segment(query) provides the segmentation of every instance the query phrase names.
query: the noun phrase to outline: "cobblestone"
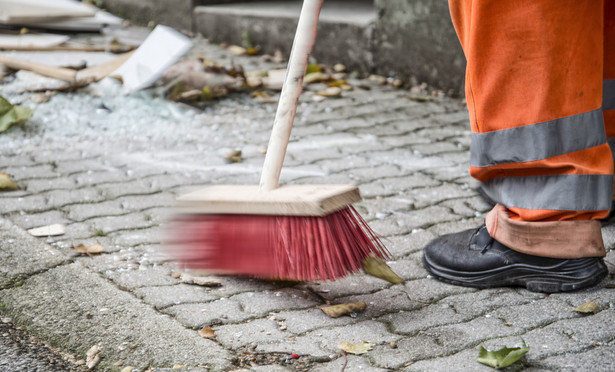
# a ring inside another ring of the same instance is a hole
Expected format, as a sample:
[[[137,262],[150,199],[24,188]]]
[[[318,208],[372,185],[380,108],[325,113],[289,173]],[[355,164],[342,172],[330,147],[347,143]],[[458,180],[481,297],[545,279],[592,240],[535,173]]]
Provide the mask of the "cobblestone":
[[[56,94],[49,103],[33,104],[28,97],[7,89],[8,96],[35,108],[35,115],[25,124],[0,135],[0,170],[11,174],[21,188],[14,192],[0,192],[0,313],[9,312],[19,326],[81,357],[94,343],[104,343],[106,369],[112,357],[146,368],[170,368],[185,361],[192,370],[232,370],[232,361],[245,352],[285,354],[295,353],[324,358],[310,365],[310,371],[421,371],[491,371],[476,361],[480,344],[490,348],[528,344],[532,350],[510,371],[576,371],[591,366],[598,371],[615,370],[615,306],[611,292],[615,259],[615,226],[612,219],[602,224],[610,275],[602,284],[584,291],[546,295],[515,288],[477,290],[445,284],[429,277],[422,264],[422,248],[435,237],[481,225],[491,206],[477,194],[478,183],[468,175],[470,135],[467,111],[462,100],[442,98],[420,103],[408,98],[411,92],[350,79],[356,85],[369,84],[372,89],[347,91],[340,99],[313,102],[311,96],[318,86],[310,86],[302,97],[280,181],[284,183],[348,183],[358,185],[365,200],[354,206],[382,237],[391,254],[389,266],[407,281],[397,286],[360,272],[332,282],[285,282],[191,272],[220,282],[221,286],[209,288],[184,283],[177,276],[185,270],[170,262],[162,243],[167,222],[177,196],[206,184],[257,184],[276,105],[258,103],[242,93],[211,102],[203,111],[183,108],[148,91],[122,97],[115,83],[104,81],[77,92]],[[321,306],[361,300],[368,305],[364,312],[333,319],[322,313]],[[54,223],[67,225],[63,236],[33,238],[22,230]],[[374,349],[361,356],[341,354],[338,343],[374,342]],[[70,249],[73,245],[101,243],[106,251],[98,256],[78,255]],[[296,366],[272,357],[271,365],[253,366],[252,371],[294,371]],[[597,303],[601,312],[583,317],[571,309],[590,300]],[[227,163],[226,152],[240,148],[244,157],[240,163]],[[207,324],[215,330],[214,340],[201,338],[196,330]],[[221,49],[202,41],[207,55],[220,55]],[[103,102],[113,112],[97,115],[94,110]]]

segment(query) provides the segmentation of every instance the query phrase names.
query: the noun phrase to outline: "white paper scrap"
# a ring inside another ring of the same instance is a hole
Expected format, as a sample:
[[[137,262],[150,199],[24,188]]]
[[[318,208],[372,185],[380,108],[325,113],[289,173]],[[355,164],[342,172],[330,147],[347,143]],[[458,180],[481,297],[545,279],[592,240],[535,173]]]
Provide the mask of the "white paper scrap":
[[[27,232],[36,237],[54,236],[61,235],[65,234],[65,229],[64,225],[60,224],[54,224],[31,229],[27,230]]]
[[[109,76],[121,76],[123,83],[123,89],[124,93],[130,93],[148,87],[161,77],[165,70],[178,60],[192,47],[192,43],[189,38],[172,28],[162,25],[158,25],[127,61]]]

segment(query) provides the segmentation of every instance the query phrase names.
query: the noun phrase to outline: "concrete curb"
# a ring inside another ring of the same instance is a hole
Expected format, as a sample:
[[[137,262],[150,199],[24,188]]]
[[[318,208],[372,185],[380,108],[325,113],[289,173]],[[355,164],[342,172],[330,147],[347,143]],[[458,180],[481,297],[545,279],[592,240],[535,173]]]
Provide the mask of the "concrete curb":
[[[168,316],[162,315],[127,292],[122,291],[105,279],[85,268],[57,250],[43,243],[4,219],[0,219],[0,246],[3,254],[12,250],[8,260],[3,259],[0,265],[2,284],[5,289],[1,291],[0,304],[3,312],[11,316],[15,324],[26,328],[35,336],[51,344],[84,359],[88,349],[95,345],[102,345],[100,369],[112,369],[114,364],[120,360],[124,366],[131,365],[141,369],[156,367],[170,368],[177,364],[214,371],[227,370],[230,366],[230,354],[215,342],[200,337],[197,332],[184,328]]]

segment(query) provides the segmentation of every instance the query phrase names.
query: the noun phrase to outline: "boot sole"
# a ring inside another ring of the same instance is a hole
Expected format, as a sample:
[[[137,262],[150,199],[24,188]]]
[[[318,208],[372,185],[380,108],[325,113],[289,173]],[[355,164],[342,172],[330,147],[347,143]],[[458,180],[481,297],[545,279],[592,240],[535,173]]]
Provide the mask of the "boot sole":
[[[565,261],[558,265],[546,267],[539,267],[526,264],[512,264],[499,268],[478,272],[464,272],[442,267],[430,261],[427,257],[423,256],[424,266],[430,274],[441,281],[456,285],[478,288],[490,288],[510,286],[521,286],[533,292],[549,293],[573,291],[588,287],[598,283],[608,274],[608,270],[602,260],[589,258],[572,261]]]

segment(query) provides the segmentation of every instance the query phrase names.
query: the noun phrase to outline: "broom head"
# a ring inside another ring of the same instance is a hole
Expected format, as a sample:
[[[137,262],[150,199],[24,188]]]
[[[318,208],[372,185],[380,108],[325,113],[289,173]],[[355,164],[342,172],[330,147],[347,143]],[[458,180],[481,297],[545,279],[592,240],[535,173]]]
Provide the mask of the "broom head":
[[[291,280],[333,280],[360,270],[364,259],[371,254],[384,258],[388,258],[388,252],[377,235],[350,204],[360,200],[358,188],[352,185],[304,185],[282,186],[272,191],[262,192],[255,186],[234,186],[213,186],[184,196],[179,199],[181,210],[172,222],[170,230],[170,241],[174,258],[188,268],[203,269],[217,273],[246,275],[264,278]]]

